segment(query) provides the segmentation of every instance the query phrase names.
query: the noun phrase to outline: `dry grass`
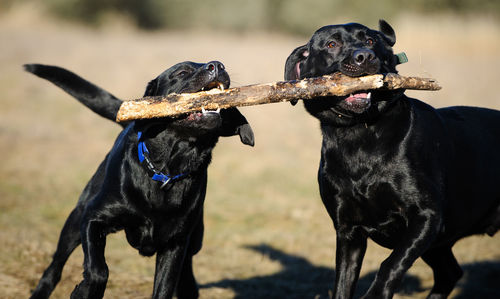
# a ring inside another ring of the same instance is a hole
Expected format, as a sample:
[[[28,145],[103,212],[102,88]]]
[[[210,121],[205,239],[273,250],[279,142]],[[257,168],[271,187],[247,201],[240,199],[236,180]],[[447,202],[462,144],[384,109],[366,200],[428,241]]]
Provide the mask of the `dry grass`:
[[[204,61],[218,59],[224,62],[232,77],[234,86],[282,79],[284,61],[293,48],[304,43],[306,39],[261,33],[239,35],[221,32],[138,32],[121,23],[100,31],[47,21],[35,9],[25,8],[0,17],[0,151],[4,157],[0,169],[0,286],[2,298],[26,298],[50,260],[61,227],[84,185],[110,147],[119,130],[117,126],[99,118],[55,87],[22,71],[22,63],[37,62],[65,66],[125,99],[140,97],[147,82],[169,66],[183,60]],[[206,203],[206,233],[203,250],[195,259],[195,271],[201,285],[201,298],[304,298],[327,297],[333,275],[335,240],[331,222],[319,199],[315,177],[319,158],[320,138],[318,124],[299,107],[281,103],[266,106],[242,109],[254,128],[257,144],[253,149],[241,145],[235,137],[222,140],[216,149],[210,170],[209,188]],[[400,67],[402,74],[431,76],[439,79],[445,89],[438,93],[415,92],[411,94],[437,106],[460,104],[477,105],[500,109],[500,99],[495,88],[500,79],[500,25],[483,20],[465,21],[451,18],[431,19],[408,17],[395,22],[399,40],[395,51],[407,51],[411,62]],[[500,239],[477,236],[460,241],[454,251],[467,273],[453,293],[455,298],[500,298],[498,279],[500,275]],[[148,298],[151,293],[155,259],[140,258],[126,243],[122,233],[109,237],[106,255],[111,273],[105,298]],[[420,260],[411,269],[397,298],[423,298],[432,285],[432,273]],[[82,253],[77,249],[67,265],[53,298],[67,298],[81,277]],[[370,243],[363,267],[359,290],[366,289],[377,268],[389,251]]]

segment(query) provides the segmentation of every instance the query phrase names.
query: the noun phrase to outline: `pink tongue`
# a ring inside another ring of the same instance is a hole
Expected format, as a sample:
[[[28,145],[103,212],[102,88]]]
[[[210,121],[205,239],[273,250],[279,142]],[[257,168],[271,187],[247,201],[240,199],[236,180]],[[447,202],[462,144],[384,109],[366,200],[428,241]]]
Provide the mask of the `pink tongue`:
[[[296,79],[299,80],[300,78],[300,62],[298,63],[296,63],[295,68]]]
[[[369,96],[368,95],[367,93],[356,93],[358,94],[354,94],[345,99],[345,101],[350,102],[352,102],[358,99],[365,99]]]

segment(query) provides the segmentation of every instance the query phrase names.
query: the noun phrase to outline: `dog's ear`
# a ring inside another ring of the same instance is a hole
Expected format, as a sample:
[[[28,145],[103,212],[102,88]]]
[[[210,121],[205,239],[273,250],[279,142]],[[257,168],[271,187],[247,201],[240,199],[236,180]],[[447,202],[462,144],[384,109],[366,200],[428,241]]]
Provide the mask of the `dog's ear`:
[[[379,21],[379,30],[383,35],[385,39],[392,48],[396,42],[396,37],[394,29],[384,20],[382,19],[380,20]]]
[[[308,48],[307,44],[294,49],[288,57],[285,64],[285,71],[284,76],[285,80],[300,80],[300,67],[299,63],[305,60],[309,55]]]
[[[254,146],[254,136],[253,131],[251,127],[244,116],[241,114],[237,108],[230,108],[228,109],[221,110],[222,125],[220,133],[220,136],[230,136],[239,135],[240,139],[242,143],[247,145]]]
[[[156,79],[151,80],[148,84],[145,91],[144,96],[153,96],[157,95],[158,85],[158,78],[154,78]]]
[[[307,44],[294,49],[288,57],[285,64],[285,69],[284,76],[285,80],[300,80],[300,63],[306,59],[309,55],[308,46]],[[293,106],[297,103],[297,99],[290,102]]]

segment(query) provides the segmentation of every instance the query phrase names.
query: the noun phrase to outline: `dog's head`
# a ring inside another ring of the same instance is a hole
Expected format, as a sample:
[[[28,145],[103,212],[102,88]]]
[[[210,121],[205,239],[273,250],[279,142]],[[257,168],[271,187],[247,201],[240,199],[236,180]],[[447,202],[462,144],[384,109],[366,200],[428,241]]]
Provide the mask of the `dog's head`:
[[[190,62],[183,62],[175,65],[166,70],[156,78],[148,83],[144,96],[163,96],[173,93],[191,93],[209,90],[214,88],[227,89],[230,84],[230,78],[223,64],[217,61],[212,61],[205,64]],[[254,138],[253,131],[243,115],[235,108],[232,108],[219,111],[207,111],[191,113],[169,121],[169,127],[183,135],[197,137],[205,135],[211,135],[226,136],[239,135],[242,143],[253,146],[254,144]]]
[[[321,76],[338,72],[354,77],[381,73],[396,72],[397,58],[393,53],[392,47],[396,42],[395,32],[387,22],[380,20],[378,31],[356,23],[352,23],[341,25],[332,25],[323,27],[315,32],[308,43],[295,49],[287,59],[285,67],[285,80],[295,80]],[[343,114],[353,116],[364,113],[374,103],[388,98],[389,94],[382,92],[369,90],[343,97],[329,97],[327,102],[314,100],[306,101],[306,109],[314,115],[321,118],[328,117],[329,113]]]

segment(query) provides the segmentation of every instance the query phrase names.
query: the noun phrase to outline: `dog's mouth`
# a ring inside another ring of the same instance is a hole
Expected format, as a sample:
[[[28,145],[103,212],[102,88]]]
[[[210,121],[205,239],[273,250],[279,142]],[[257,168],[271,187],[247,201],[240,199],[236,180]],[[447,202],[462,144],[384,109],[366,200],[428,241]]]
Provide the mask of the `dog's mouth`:
[[[193,121],[197,121],[201,120],[205,117],[210,116],[216,116],[220,115],[220,108],[216,110],[206,110],[203,108],[202,107],[202,112],[194,112],[189,114],[186,118],[186,120]]]
[[[222,91],[224,91],[225,90],[224,85],[222,82],[217,81],[213,81],[209,83],[205,86],[203,87],[198,91],[208,91],[214,89],[218,89]]]
[[[345,97],[340,97],[341,101],[338,105],[345,110],[360,114],[364,112],[369,109],[372,103],[372,91],[361,91],[356,93],[351,94]],[[339,71],[345,75],[353,77],[356,77],[370,73],[374,73],[374,70],[366,71],[361,71],[361,69],[352,67],[347,67],[344,64],[344,69],[338,70],[330,74],[333,74]],[[295,64],[294,71],[295,79],[300,81],[301,71],[300,62]]]
[[[202,120],[207,117],[218,116],[219,118],[220,114],[220,108],[215,110],[207,110],[203,108],[201,112],[195,112],[188,114],[186,118],[185,119],[189,121],[198,121]],[[208,92],[212,90],[217,91],[223,91],[225,90],[224,83],[217,81],[212,81],[198,91],[199,92],[203,91]]]
[[[351,94],[343,99],[343,106],[348,109],[354,112],[360,113],[366,110],[371,106],[371,102],[372,94],[371,92],[361,92],[357,93]]]
[[[357,77],[371,75],[379,73],[379,63],[375,63],[367,65],[362,67],[355,64],[347,63],[342,63],[340,66],[339,71],[345,75],[352,77]]]

